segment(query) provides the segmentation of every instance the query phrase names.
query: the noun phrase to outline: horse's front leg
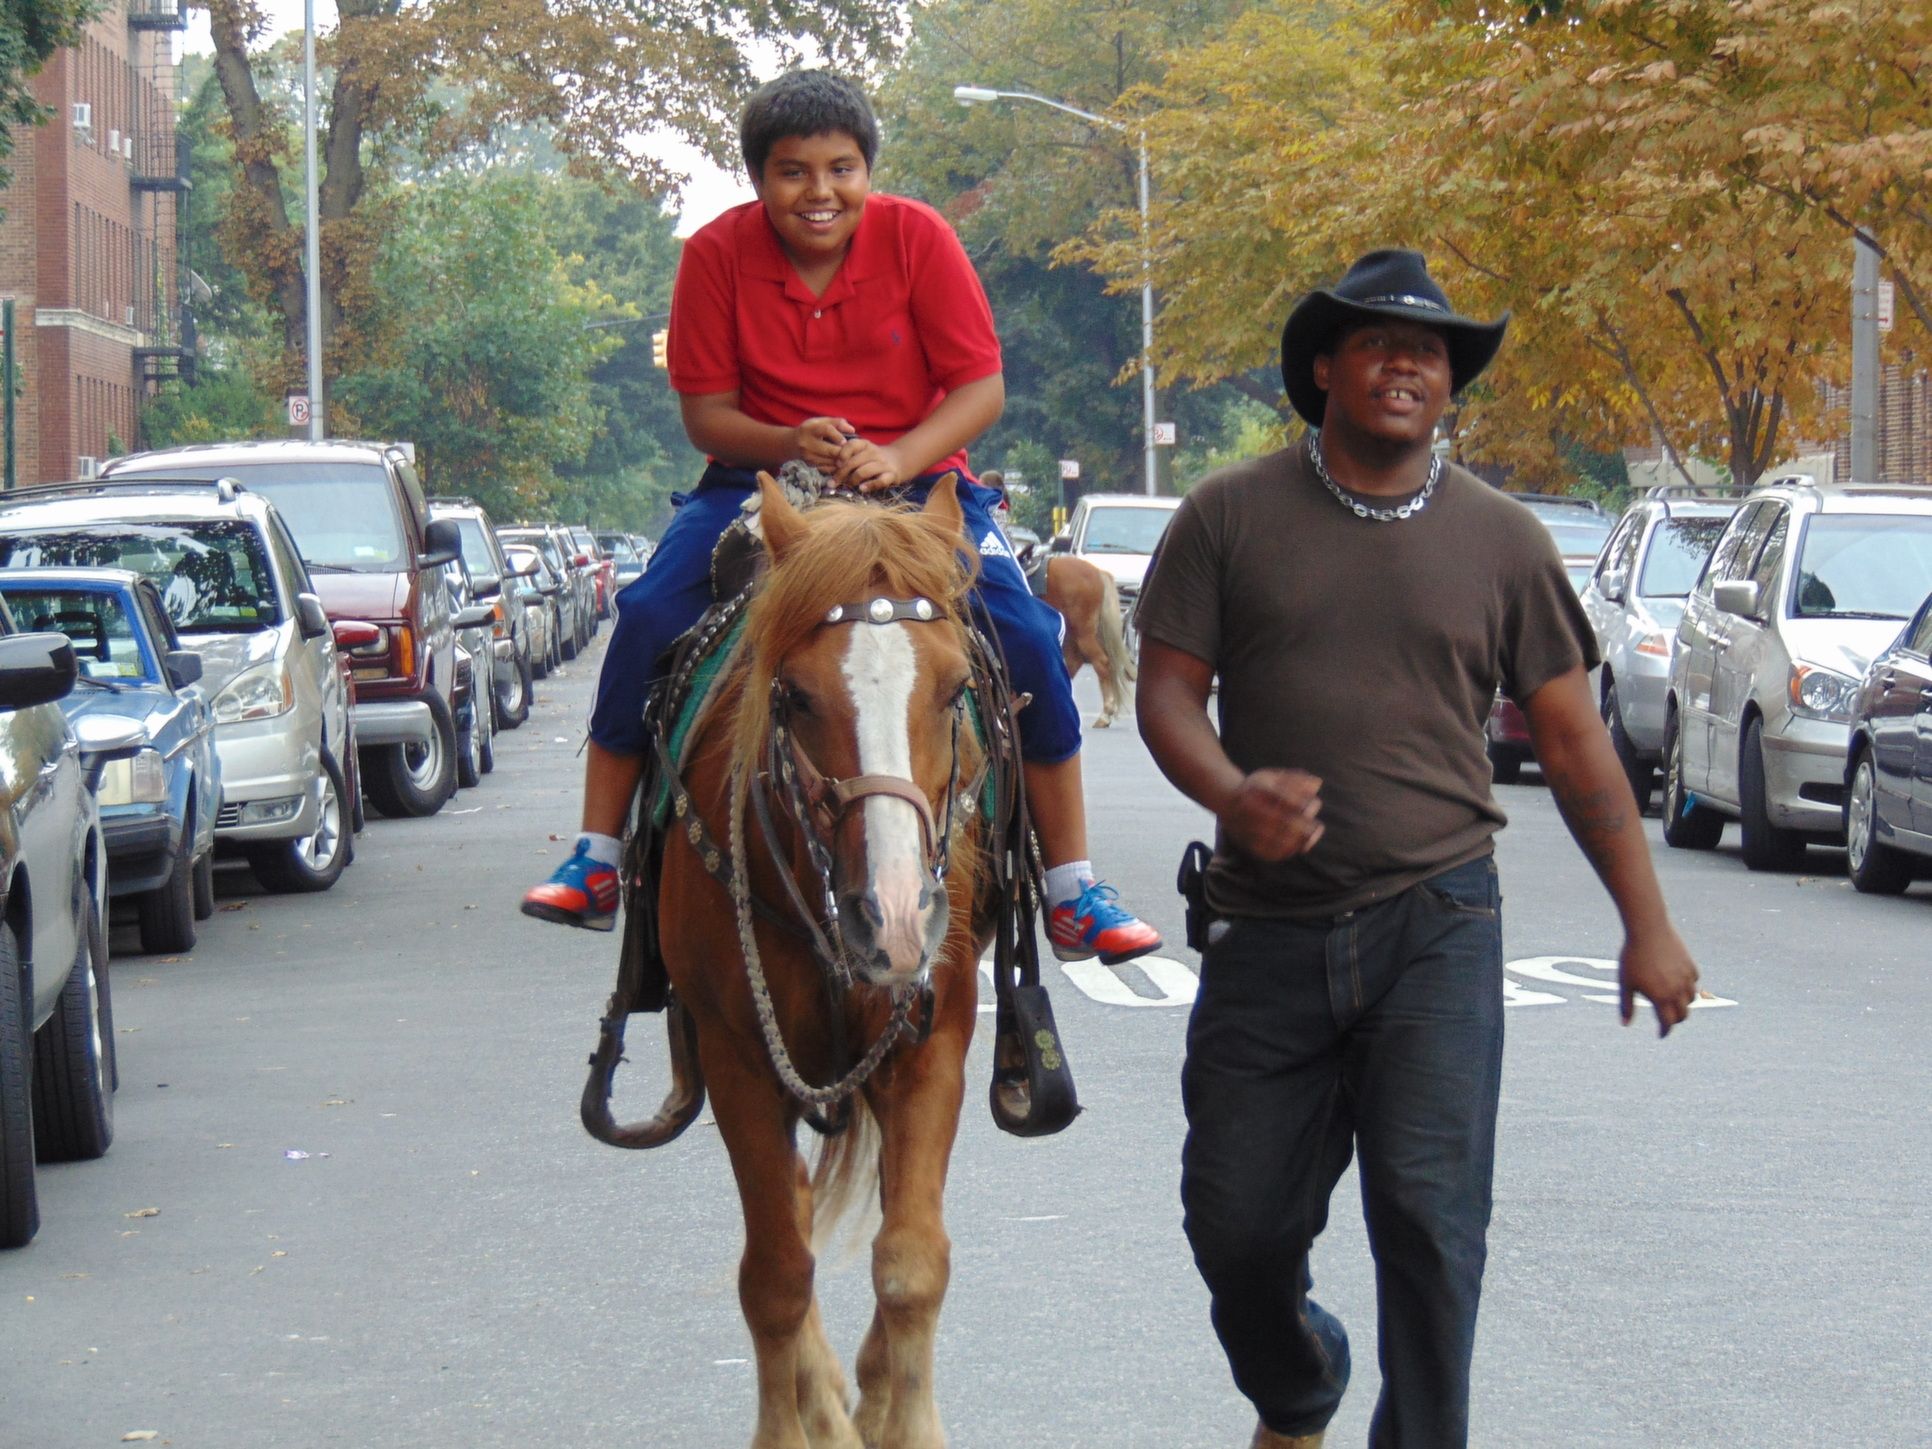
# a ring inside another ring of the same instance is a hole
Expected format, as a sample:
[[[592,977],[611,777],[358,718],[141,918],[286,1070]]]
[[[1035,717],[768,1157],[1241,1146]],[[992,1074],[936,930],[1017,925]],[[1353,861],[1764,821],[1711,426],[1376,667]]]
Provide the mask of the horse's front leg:
[[[762,1064],[749,1063],[727,1045],[723,1051],[704,1051],[715,1119],[726,1144],[740,1194],[746,1235],[739,1275],[740,1304],[753,1342],[758,1388],[757,1423],[750,1449],[818,1449],[808,1437],[800,1413],[801,1353],[805,1327],[813,1318],[815,1264],[807,1235],[801,1232],[796,1180],[797,1154],[787,1103]]]
[[[892,1078],[871,1094],[882,1132],[881,1175],[883,1222],[873,1247],[873,1279],[878,1309],[859,1358],[862,1399],[857,1421],[866,1444],[884,1449],[943,1449],[945,1441],[933,1393],[934,1340],[939,1312],[950,1276],[950,1243],[943,1224],[943,1192],[964,1091],[963,1064],[970,1021],[965,1031],[938,1031],[915,1053],[895,1063]]]

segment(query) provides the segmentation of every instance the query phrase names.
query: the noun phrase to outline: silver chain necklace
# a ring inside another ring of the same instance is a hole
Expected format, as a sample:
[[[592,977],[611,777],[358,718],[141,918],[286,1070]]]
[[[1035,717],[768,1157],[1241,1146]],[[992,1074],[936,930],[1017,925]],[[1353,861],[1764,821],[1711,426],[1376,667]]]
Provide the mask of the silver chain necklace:
[[[1420,491],[1398,506],[1385,508],[1370,507],[1343,489],[1330,475],[1323,459],[1318,430],[1310,430],[1308,437],[1308,454],[1316,475],[1336,499],[1362,519],[1378,522],[1392,522],[1405,520],[1421,511],[1426,506],[1440,478],[1442,463],[1440,455],[1432,455],[1428,477]]]

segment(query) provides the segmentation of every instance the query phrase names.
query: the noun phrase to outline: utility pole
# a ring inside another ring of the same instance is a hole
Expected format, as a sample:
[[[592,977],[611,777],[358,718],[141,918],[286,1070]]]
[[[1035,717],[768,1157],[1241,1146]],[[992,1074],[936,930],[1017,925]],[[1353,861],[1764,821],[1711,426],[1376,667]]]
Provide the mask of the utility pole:
[[[304,112],[306,172],[307,364],[309,395],[309,438],[316,442],[326,437],[322,378],[321,301],[319,241],[315,35],[314,0],[305,0],[305,32],[304,55],[305,95]]]
[[[1855,235],[1852,305],[1852,363],[1850,465],[1850,482],[1874,482],[1877,477],[1877,399],[1880,365],[1880,339],[1878,321],[1878,251],[1866,233],[1860,231]]]

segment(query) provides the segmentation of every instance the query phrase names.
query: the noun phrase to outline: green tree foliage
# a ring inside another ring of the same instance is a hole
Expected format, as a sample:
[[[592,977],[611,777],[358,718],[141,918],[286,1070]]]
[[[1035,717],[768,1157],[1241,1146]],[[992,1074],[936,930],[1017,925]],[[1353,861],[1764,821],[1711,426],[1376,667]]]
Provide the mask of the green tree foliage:
[[[141,422],[143,447],[158,448],[194,443],[232,441],[287,436],[282,407],[261,389],[247,364],[238,362],[227,365],[203,365],[195,387],[170,382],[143,405]]]
[[[26,131],[48,119],[48,113],[33,97],[30,80],[57,49],[77,43],[87,23],[100,10],[96,0],[0,0],[0,190],[5,188],[12,176],[4,161],[13,151],[15,131]]]
[[[585,325],[609,312],[613,299],[593,284],[574,283],[546,231],[546,194],[540,178],[495,173],[481,178],[454,177],[399,191],[387,208],[397,219],[379,254],[372,288],[382,300],[383,361],[341,380],[335,396],[365,434],[414,440],[428,486],[437,491],[471,494],[504,518],[535,511],[554,501],[558,464],[584,457],[602,420],[587,377],[590,367],[619,344]]]

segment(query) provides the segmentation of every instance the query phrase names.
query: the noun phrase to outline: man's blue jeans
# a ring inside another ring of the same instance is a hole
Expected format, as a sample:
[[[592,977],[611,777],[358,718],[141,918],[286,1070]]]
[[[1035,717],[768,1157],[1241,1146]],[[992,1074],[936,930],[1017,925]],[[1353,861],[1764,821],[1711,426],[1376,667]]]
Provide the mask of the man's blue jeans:
[[[1349,1348],[1342,1324],[1310,1298],[1309,1249],[1327,1221],[1330,1194],[1358,1146],[1365,1219],[1376,1268],[1382,1389],[1370,1432],[1370,1449],[1446,1449],[1467,1444],[1469,1371],[1485,1255],[1503,1038],[1500,898],[1493,858],[1461,865],[1381,903],[1326,920],[1236,919],[1205,953],[1182,1077],[1188,1125],[1181,1187],[1187,1235],[1211,1295],[1213,1322],[1238,1385],[1271,1429],[1284,1434],[1314,1433],[1332,1418],[1349,1377]]]

